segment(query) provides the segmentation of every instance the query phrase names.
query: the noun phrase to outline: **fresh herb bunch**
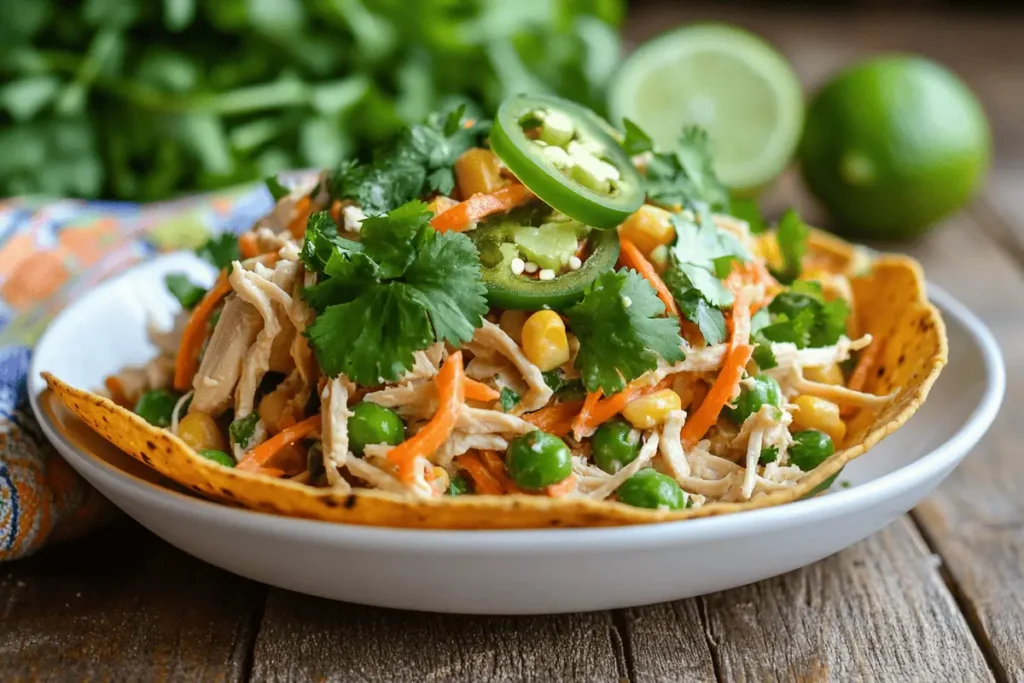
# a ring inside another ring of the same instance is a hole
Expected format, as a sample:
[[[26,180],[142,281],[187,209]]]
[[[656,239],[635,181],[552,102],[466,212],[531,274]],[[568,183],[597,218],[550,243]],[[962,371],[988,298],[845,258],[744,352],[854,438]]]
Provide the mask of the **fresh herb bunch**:
[[[623,0],[535,0],[525,4],[500,0],[219,0],[88,0],[70,5],[52,0],[4,0],[4,21],[0,27],[0,195],[33,194],[146,201],[258,179],[286,169],[328,167],[391,140],[408,123],[421,121],[430,111],[467,101],[474,116],[489,116],[503,97],[519,91],[553,92],[603,111],[604,88],[620,56],[617,29],[624,13]]]

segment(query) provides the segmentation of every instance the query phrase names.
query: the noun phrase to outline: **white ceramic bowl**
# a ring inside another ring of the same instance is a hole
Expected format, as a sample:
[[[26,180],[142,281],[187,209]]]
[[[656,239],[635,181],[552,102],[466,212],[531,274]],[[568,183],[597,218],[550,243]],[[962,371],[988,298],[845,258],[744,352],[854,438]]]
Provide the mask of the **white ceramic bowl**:
[[[507,531],[421,531],[351,526],[295,519],[231,508],[173,491],[140,464],[118,452],[119,460],[68,435],[53,413],[42,409],[44,383],[38,375],[44,370],[82,388],[99,387],[104,377],[126,364],[145,361],[153,352],[144,334],[147,315],[154,312],[167,319],[176,305],[161,285],[165,273],[184,269],[210,283],[213,273],[191,255],[179,254],[158,258],[96,288],[65,310],[51,325],[35,351],[29,382],[31,401],[46,434],[72,466],[119,507],[168,542],[205,561],[251,579],[303,593],[370,605],[443,612],[501,614],[558,613],[638,606],[708,593],[768,578],[820,560],[873,533],[913,507],[950,473],[988,429],[1002,401],[1005,381],[1003,360],[989,332],[968,310],[934,286],[929,289],[948,325],[950,361],[923,407],[900,431],[848,466],[831,492],[818,498],[738,514],[641,527]]]

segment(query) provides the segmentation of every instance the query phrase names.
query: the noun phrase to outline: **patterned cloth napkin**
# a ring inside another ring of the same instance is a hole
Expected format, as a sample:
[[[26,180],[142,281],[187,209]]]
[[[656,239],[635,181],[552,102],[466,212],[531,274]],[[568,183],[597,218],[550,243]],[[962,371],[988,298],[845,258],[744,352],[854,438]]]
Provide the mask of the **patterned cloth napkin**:
[[[112,518],[112,506],[74,472],[43,436],[27,401],[26,382],[32,348],[50,320],[70,301],[101,281],[161,252],[197,248],[215,233],[245,231],[272,206],[272,197],[261,183],[169,202],[148,205],[21,198],[0,201],[0,561],[25,557],[50,542],[78,536]]]

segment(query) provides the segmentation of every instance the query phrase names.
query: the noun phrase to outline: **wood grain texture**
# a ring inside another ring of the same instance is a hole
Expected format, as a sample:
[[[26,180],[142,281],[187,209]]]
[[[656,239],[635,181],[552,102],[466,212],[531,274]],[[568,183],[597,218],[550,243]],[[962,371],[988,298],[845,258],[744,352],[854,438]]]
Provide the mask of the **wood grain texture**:
[[[1021,456],[1021,406],[1024,402],[1024,274],[1007,249],[996,246],[973,211],[959,217],[912,250],[924,262],[928,276],[960,300],[989,325],[1000,345],[1007,367],[1007,393],[1003,408],[986,437],[940,488],[914,512],[930,543],[942,556],[981,641],[988,648],[997,674],[1004,680],[1024,680],[1024,498],[1020,494],[1024,473],[1024,460]]]
[[[183,555],[132,523],[123,523],[86,539],[49,549],[33,559],[0,567],[0,680],[158,680],[190,682],[200,680],[241,681],[245,676],[264,589]]]
[[[494,618],[438,615],[380,609],[331,602],[277,590],[271,590],[254,652],[252,681],[474,681],[616,681],[626,675],[621,639],[609,613],[538,617]]]
[[[626,640],[630,679],[639,683],[648,683],[676,681],[701,682],[713,682],[717,680],[712,645],[704,626],[703,604],[698,600],[692,599],[646,607],[624,610],[617,613]]]
[[[828,559],[780,577],[701,599],[709,637],[715,645],[720,681],[979,681],[992,680],[985,660],[939,574],[938,559],[930,554],[905,516],[876,535]]]

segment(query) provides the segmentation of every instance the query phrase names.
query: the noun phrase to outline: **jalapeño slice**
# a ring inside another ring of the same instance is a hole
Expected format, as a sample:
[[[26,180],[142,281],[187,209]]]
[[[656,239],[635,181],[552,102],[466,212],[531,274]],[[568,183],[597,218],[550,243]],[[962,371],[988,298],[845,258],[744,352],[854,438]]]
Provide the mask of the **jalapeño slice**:
[[[526,257],[532,245],[523,240],[523,232],[537,230],[511,221],[481,226],[466,234],[473,240],[480,253],[483,281],[486,287],[489,304],[498,308],[519,310],[564,309],[580,300],[586,288],[602,273],[614,269],[619,253],[618,232],[611,230],[591,230],[587,236],[586,256],[577,270],[564,270],[549,281],[523,274],[516,274],[512,267],[513,259]]]
[[[614,129],[591,111],[576,104],[556,97],[519,95],[506,99],[500,106],[490,133],[491,148],[514,175],[546,204],[581,223],[603,229],[614,228],[640,207],[645,197],[640,176],[630,159],[613,137]]]

